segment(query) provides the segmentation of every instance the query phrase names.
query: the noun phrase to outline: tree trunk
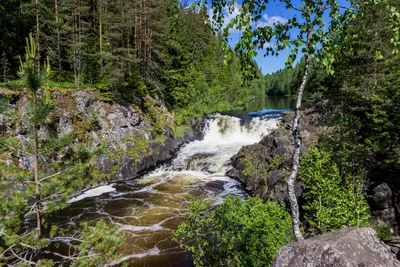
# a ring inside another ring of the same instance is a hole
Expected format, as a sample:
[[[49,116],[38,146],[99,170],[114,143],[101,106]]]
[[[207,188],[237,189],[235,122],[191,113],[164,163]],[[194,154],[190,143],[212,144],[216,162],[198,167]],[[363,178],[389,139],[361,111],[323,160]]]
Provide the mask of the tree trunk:
[[[76,85],[80,86],[81,85],[81,81],[82,63],[82,50],[83,46],[82,41],[82,26],[81,9],[80,9],[78,14],[78,62],[77,66],[78,78],[78,84]],[[79,8],[82,8],[81,7],[81,1],[78,2]]]
[[[143,11],[142,4],[142,0],[139,0],[140,7],[139,8],[139,28],[138,32],[139,36],[138,49],[138,55],[139,59],[142,59],[142,44],[143,40],[142,23],[142,15]]]
[[[7,68],[6,70],[7,67],[5,63],[3,66],[3,79],[4,85],[7,81],[6,77],[7,75]]]
[[[54,1],[56,17],[57,36],[57,48],[58,58],[59,70],[62,71],[61,51],[60,44],[60,33],[59,16],[59,11],[58,0],[56,0]]]
[[[102,1],[104,0],[99,0],[99,43],[100,63],[100,73],[102,74],[103,65],[102,50],[103,42],[102,44],[103,39],[102,34]]]
[[[77,83],[77,26],[76,3],[74,0],[73,18],[73,63],[74,75],[74,79],[75,85],[79,85]]]
[[[36,214],[37,230],[36,228],[37,234],[37,239],[41,239],[42,229],[42,210],[41,195],[41,191],[39,178],[39,174],[38,143],[38,139],[37,134],[36,125],[33,126],[33,130],[34,160],[34,179],[35,185],[36,203]],[[34,101],[35,108],[36,110],[37,101],[35,96]]]
[[[297,198],[295,194],[295,181],[297,177],[299,172],[300,158],[302,143],[302,139],[300,131],[300,110],[304,89],[306,85],[307,81],[310,62],[310,57],[307,51],[304,57],[305,57],[305,66],[302,81],[297,95],[297,99],[295,111],[295,115],[293,120],[292,133],[294,140],[293,160],[291,172],[288,179],[288,192],[291,210],[292,216],[292,222],[293,232],[297,241],[300,241],[304,239],[300,230],[300,215],[298,203]],[[306,47],[308,47],[309,41],[311,34],[311,29],[307,36],[307,42]]]
[[[36,39],[37,55],[38,59],[37,63],[38,77],[40,77],[40,37],[39,18],[39,0],[35,0],[35,4],[36,18]]]

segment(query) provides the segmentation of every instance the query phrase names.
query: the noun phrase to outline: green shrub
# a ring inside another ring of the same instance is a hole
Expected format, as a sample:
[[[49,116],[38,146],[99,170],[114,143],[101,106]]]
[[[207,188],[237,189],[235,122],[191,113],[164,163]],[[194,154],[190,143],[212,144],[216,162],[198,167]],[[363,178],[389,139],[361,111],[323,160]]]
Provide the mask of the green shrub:
[[[380,222],[376,222],[372,223],[372,225],[373,229],[377,232],[378,238],[381,240],[386,240],[393,235],[393,233],[392,228],[391,228],[389,223],[387,221],[386,223]]]
[[[336,164],[333,160],[330,153],[319,149],[317,147],[313,147],[302,161],[300,169],[300,176],[308,191],[304,192],[305,205],[302,206],[305,211],[304,215],[313,229],[320,233],[324,233],[343,228],[347,226],[363,226],[368,224],[369,212],[369,207],[362,191],[362,179],[356,176],[350,177],[342,177]]]
[[[250,198],[245,201],[240,198],[235,196],[226,198],[223,203],[214,210],[210,212],[210,204],[203,200],[192,203],[185,218],[185,222],[179,226],[177,231],[174,234],[174,240],[178,241],[183,248],[192,253],[193,259],[196,266],[269,266],[272,262],[276,254],[280,247],[290,242],[292,238],[291,231],[291,219],[289,214],[285,210],[283,206],[270,202],[265,203],[258,197]]]

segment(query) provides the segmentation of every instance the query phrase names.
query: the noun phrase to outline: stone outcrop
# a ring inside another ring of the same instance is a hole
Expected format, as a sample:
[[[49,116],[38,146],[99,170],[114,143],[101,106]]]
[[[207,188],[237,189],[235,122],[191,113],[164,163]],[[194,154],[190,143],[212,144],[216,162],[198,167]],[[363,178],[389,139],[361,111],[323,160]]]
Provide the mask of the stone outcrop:
[[[50,127],[43,127],[38,131],[39,139],[44,142],[50,135],[51,130],[58,134],[74,132],[77,137],[76,142],[83,142],[92,149],[107,144],[106,153],[94,159],[95,166],[102,172],[110,175],[113,181],[119,181],[136,178],[154,169],[158,166],[172,159],[174,155],[182,145],[195,139],[201,137],[189,128],[183,136],[175,137],[172,130],[168,125],[173,125],[173,119],[160,100],[148,99],[154,104],[151,108],[162,117],[163,126],[161,135],[165,137],[160,141],[155,140],[156,135],[152,130],[151,122],[141,110],[127,103],[103,102],[96,92],[68,90],[55,90],[52,94],[52,98],[55,103],[55,107],[48,122]],[[4,115],[0,115],[1,128],[0,133],[16,137],[23,144],[30,142],[27,127],[22,123],[16,123]],[[19,114],[23,121],[27,119],[28,111],[27,99],[22,96],[14,95],[11,104]],[[18,155],[18,166],[28,169],[33,169],[33,157]],[[202,119],[192,119],[193,128],[201,128]],[[137,147],[141,141],[146,150],[142,151]],[[50,159],[41,158],[42,163]]]
[[[375,231],[371,228],[347,228],[338,231],[315,237],[299,242],[295,242],[280,249],[271,267],[364,267],[400,267],[400,263],[391,252],[389,247],[379,240]]]
[[[259,143],[243,147],[236,155],[232,157],[231,162],[233,167],[228,173],[229,176],[243,183],[250,194],[255,195],[259,195],[264,199],[276,201],[287,200],[287,191],[286,178],[290,170],[291,160],[293,149],[292,125],[293,113],[285,113],[282,118],[281,127],[263,138]],[[324,119],[319,111],[315,109],[309,109],[301,114],[301,132],[303,143],[303,147],[302,151],[305,152],[315,143],[321,130],[321,124]],[[260,180],[245,174],[246,172],[245,156],[253,154],[259,161],[267,163],[264,171],[268,176],[266,180]],[[303,186],[298,180],[295,185],[296,195],[299,196],[302,194]],[[279,162],[277,166],[273,166],[273,162],[279,157]]]

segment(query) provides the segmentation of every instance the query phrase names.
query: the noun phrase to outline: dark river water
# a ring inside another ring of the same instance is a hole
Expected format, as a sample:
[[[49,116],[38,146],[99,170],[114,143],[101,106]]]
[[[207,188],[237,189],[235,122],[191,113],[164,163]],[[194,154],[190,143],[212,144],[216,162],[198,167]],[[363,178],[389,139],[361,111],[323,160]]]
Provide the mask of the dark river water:
[[[112,264],[117,266],[126,261],[131,266],[193,266],[190,256],[184,252],[171,238],[173,232],[182,221],[190,203],[190,198],[203,196],[217,205],[228,195],[237,195],[245,197],[246,193],[238,182],[227,177],[226,173],[231,167],[229,163],[230,158],[239,151],[241,147],[258,142],[266,135],[276,128],[279,122],[279,118],[264,117],[251,117],[247,123],[242,123],[238,117],[226,115],[216,114],[208,117],[204,131],[204,139],[192,142],[181,148],[176,157],[172,162],[139,179],[122,184],[113,184],[90,190],[82,195],[70,200],[71,206],[60,216],[60,220],[69,223],[77,223],[84,220],[95,222],[100,219],[106,220],[108,224],[119,227],[126,236],[126,242],[121,251],[125,256]],[[293,108],[293,100],[281,98],[271,101],[268,97],[256,100],[245,110],[235,112],[242,114],[267,109],[279,109],[287,110]]]

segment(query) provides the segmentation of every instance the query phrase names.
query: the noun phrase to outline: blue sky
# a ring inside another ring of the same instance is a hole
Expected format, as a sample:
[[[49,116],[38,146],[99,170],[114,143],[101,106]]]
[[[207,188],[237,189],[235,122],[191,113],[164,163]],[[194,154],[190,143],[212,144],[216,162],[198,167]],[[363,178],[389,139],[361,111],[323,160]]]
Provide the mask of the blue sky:
[[[275,23],[285,23],[289,17],[296,15],[296,11],[288,10],[286,9],[285,5],[277,1],[270,1],[265,12],[261,21],[263,23],[266,25],[271,26]],[[289,54],[289,50],[284,50],[279,52],[279,56],[268,56],[264,57],[263,51],[258,51],[258,55],[255,59],[257,62],[259,67],[262,71],[263,74],[271,73],[281,69],[285,68],[285,59]],[[240,37],[240,32],[236,31],[231,31],[231,36],[229,42],[232,47],[234,46]],[[294,6],[300,6],[301,0],[292,1]],[[226,17],[229,21],[230,16]]]
[[[275,23],[284,23],[289,18],[296,16],[300,19],[299,12],[294,10],[287,10],[284,3],[283,5],[279,0],[270,0],[267,6],[267,8],[260,22],[265,25],[271,26]],[[271,56],[264,57],[263,51],[260,51],[255,59],[263,74],[271,73],[281,69],[285,68],[285,59],[289,54],[289,50],[284,50],[279,52],[279,56]],[[229,40],[229,44],[233,47],[240,38],[240,32],[236,30],[232,30],[231,35]],[[236,8],[232,14],[227,14],[225,20],[225,25],[239,12]],[[302,5],[302,0],[292,0],[291,2],[293,6],[298,7]],[[348,6],[348,0],[339,0],[340,4]],[[194,2],[194,0],[189,0],[190,3]],[[298,56],[297,60],[299,60],[301,56]],[[239,4],[242,1],[238,0]]]

